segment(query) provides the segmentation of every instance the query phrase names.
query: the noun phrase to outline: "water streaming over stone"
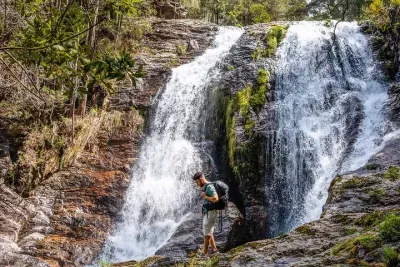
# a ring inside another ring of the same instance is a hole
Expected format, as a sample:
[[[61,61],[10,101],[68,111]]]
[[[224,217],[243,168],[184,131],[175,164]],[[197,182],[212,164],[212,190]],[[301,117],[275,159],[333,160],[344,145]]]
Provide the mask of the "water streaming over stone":
[[[275,236],[303,223],[320,218],[323,205],[326,201],[330,182],[337,173],[356,169],[364,165],[370,157],[382,147],[385,129],[385,120],[382,109],[387,100],[387,86],[384,81],[384,77],[375,63],[366,37],[360,31],[356,23],[340,22],[336,31],[337,44],[327,58],[327,52],[331,46],[333,29],[317,22],[301,22],[290,26],[285,40],[278,50],[278,61],[276,83],[277,105],[276,110],[277,130],[274,136],[270,136],[272,148],[272,171],[266,175],[266,195],[270,229],[269,236]]]
[[[188,212],[193,200],[190,196],[197,196],[191,178],[194,172],[201,169],[201,160],[199,148],[195,143],[201,141],[202,129],[204,125],[204,112],[209,100],[209,83],[218,76],[218,63],[228,52],[230,48],[243,32],[236,28],[220,28],[220,29],[211,48],[192,62],[173,69],[172,76],[165,89],[159,97],[154,117],[150,126],[150,133],[143,146],[137,163],[132,173],[131,183],[127,192],[126,201],[122,211],[122,223],[118,224],[115,232],[108,239],[101,258],[113,262],[128,260],[132,259],[139,260],[154,254],[170,237]]]

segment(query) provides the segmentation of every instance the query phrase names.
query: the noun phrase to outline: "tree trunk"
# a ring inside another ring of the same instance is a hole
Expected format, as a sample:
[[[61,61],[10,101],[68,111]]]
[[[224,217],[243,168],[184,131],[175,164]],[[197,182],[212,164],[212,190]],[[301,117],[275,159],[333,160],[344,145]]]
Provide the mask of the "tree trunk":
[[[100,0],[96,0],[94,17],[93,22],[89,21],[89,27],[92,27],[88,34],[87,42],[91,49],[90,58],[92,58],[96,47],[95,48],[96,42],[95,44],[96,34],[96,26],[92,26],[95,25],[98,21],[98,16],[99,12]],[[87,100],[87,94],[84,94],[83,98],[79,105],[78,110],[78,114],[82,116],[85,116],[86,112]]]

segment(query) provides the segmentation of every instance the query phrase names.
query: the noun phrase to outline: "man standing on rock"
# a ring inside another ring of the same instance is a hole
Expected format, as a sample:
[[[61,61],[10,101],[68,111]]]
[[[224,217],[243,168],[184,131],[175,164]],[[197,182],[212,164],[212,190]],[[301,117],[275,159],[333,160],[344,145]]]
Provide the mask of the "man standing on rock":
[[[198,172],[192,177],[198,187],[202,188],[200,195],[204,199],[202,209],[202,228],[204,237],[204,241],[203,254],[206,255],[208,254],[208,248],[210,244],[212,249],[211,254],[217,252],[217,248],[215,242],[213,234],[217,217],[217,212],[214,207],[214,203],[218,202],[219,199],[215,186],[208,181],[207,180],[202,172]]]

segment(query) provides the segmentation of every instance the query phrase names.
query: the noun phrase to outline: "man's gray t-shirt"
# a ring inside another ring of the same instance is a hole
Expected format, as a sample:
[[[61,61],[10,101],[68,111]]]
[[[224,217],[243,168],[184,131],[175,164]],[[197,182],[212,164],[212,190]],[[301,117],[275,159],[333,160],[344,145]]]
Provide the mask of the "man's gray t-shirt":
[[[217,192],[214,185],[209,183],[204,186],[203,190],[209,198],[217,194]],[[204,198],[203,205],[203,213],[206,213],[207,211],[207,207],[212,205],[215,204],[211,202],[205,199]]]

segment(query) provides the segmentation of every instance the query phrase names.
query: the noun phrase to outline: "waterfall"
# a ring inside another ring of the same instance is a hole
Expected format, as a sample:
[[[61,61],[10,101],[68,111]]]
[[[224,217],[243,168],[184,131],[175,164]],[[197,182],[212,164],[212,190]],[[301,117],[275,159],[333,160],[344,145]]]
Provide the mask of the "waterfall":
[[[272,171],[266,175],[266,186],[267,210],[269,217],[269,236],[275,236],[302,224],[319,218],[323,206],[327,199],[329,184],[336,174],[362,167],[370,157],[381,149],[383,144],[383,136],[387,128],[382,110],[387,100],[387,86],[383,74],[375,63],[366,38],[355,23],[343,22],[339,23],[336,32],[336,44],[328,55],[332,42],[333,26],[326,26],[321,22],[299,22],[289,27],[286,38],[277,52],[276,94],[277,98],[276,111],[277,129],[272,139]]]
[[[122,213],[122,222],[117,225],[116,231],[108,238],[101,258],[113,262],[129,260],[140,260],[152,255],[169,239],[177,227],[189,212],[195,198],[199,198],[191,177],[197,171],[201,169],[201,160],[199,148],[194,144],[202,140],[201,136],[204,131],[204,111],[208,105],[209,83],[218,77],[218,70],[217,65],[230,49],[243,32],[238,28],[224,27],[219,29],[212,46],[202,56],[198,57],[192,62],[173,69],[171,78],[158,99],[154,117],[151,122],[149,135],[142,147],[138,161],[133,170]]]

